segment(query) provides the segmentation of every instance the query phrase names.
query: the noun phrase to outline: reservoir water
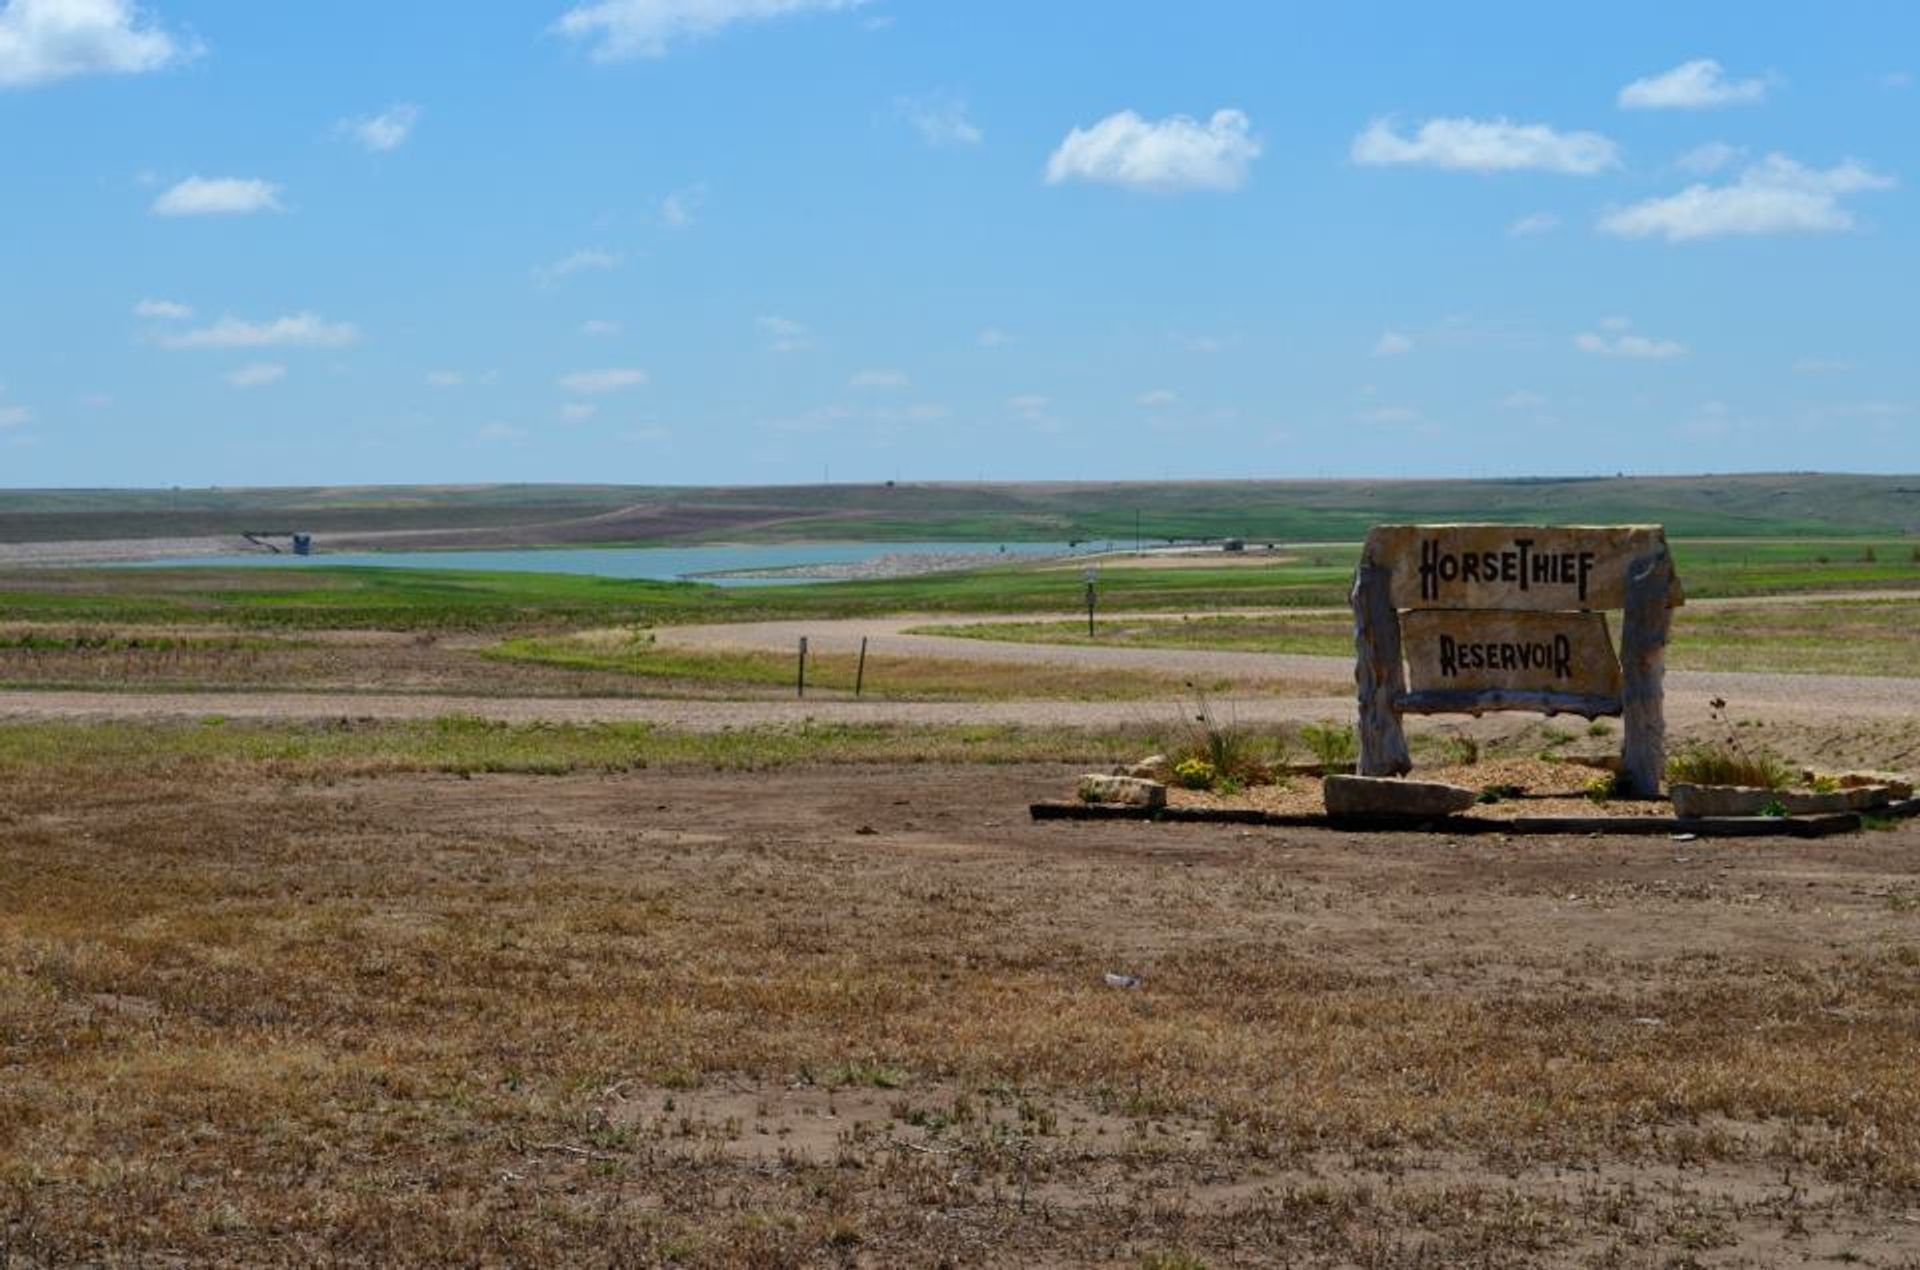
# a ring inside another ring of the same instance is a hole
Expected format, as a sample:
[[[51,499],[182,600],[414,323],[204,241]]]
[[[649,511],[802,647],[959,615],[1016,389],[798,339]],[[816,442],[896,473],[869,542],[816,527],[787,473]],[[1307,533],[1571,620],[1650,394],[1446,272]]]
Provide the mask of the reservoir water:
[[[879,566],[885,557],[967,557],[955,564],[990,565],[999,560],[1070,554],[1067,543],[837,542],[833,543],[726,544],[649,548],[561,548],[449,551],[328,552],[305,557],[254,553],[189,557],[139,562],[136,567],[194,567],[217,566],[293,568],[355,566],[561,573],[617,578],[671,581],[693,578],[725,586],[792,584],[858,574],[858,566]],[[702,576],[729,572],[798,569],[820,566],[826,576]],[[1080,544],[1078,551],[1094,550],[1095,544]]]

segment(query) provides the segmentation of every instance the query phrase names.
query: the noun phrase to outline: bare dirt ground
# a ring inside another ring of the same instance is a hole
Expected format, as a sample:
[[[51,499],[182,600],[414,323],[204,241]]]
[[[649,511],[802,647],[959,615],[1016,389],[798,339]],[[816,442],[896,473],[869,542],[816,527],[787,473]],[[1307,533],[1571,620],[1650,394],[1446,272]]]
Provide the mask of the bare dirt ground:
[[[1913,1265],[1920,1260],[1920,828],[1817,842],[1720,843],[1633,839],[1459,840],[1131,824],[1032,824],[1023,804],[1059,791],[1072,769],[902,767],[550,777],[176,780],[129,770],[104,798],[56,771],[0,791],[0,1256],[16,1263],[938,1265]]]

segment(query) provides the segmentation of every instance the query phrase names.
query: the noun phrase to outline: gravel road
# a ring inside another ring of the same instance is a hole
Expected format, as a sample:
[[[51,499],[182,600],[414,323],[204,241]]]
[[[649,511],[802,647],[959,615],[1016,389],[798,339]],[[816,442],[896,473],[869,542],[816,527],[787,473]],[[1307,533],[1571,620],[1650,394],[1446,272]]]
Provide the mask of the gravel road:
[[[219,715],[240,719],[427,718],[455,713],[505,721],[628,721],[710,730],[805,721],[930,724],[1014,724],[1095,727],[1159,723],[1184,715],[1190,704],[1179,700],[939,702],[855,701],[825,694],[804,700],[721,701],[286,692],[126,693],[87,691],[0,692],[0,718],[156,718]],[[1311,695],[1220,700],[1215,707],[1248,724],[1309,721],[1349,715],[1353,709],[1353,666],[1348,658],[1242,652],[1034,645],[904,634],[907,628],[945,619],[910,616],[826,621],[790,621],[662,628],[655,635],[664,645],[792,650],[804,634],[815,651],[852,651],[865,636],[872,651],[946,659],[1199,675],[1282,678],[1311,686]],[[1715,696],[1734,702],[1739,717],[1788,724],[1920,719],[1920,678],[1675,671],[1666,677],[1669,720],[1680,727],[1703,722]]]

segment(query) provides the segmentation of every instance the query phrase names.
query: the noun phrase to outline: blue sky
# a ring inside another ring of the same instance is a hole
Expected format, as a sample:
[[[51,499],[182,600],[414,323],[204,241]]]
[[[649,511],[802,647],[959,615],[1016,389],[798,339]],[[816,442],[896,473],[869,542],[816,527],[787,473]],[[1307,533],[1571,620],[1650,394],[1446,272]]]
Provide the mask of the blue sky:
[[[1920,471],[1920,372],[1914,329],[1920,9],[1910,5],[1615,4],[1601,12],[1535,4],[997,3],[992,0],[527,0],[511,5],[84,0],[0,0],[0,142],[10,173],[0,205],[0,485],[200,485],[517,480],[750,483],[831,480],[1492,475],[1806,469]]]

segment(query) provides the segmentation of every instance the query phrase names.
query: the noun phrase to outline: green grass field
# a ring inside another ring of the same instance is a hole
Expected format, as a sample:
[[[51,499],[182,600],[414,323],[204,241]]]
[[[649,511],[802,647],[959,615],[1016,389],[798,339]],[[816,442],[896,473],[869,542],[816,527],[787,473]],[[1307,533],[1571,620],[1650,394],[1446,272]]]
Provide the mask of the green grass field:
[[[88,623],[210,623],[279,628],[538,631],[597,626],[911,613],[1061,613],[1079,610],[1085,594],[1079,570],[1019,565],[969,572],[883,580],[743,588],[532,573],[307,566],[299,569],[19,569],[0,575],[0,617],[4,619]],[[1694,597],[1766,595],[1920,587],[1920,545],[1905,539],[1677,539],[1673,551],[1688,594]],[[1174,569],[1131,567],[1121,559],[1101,565],[1099,605],[1111,612],[1344,606],[1357,546],[1350,543],[1310,547],[1272,565]]]
[[[1675,615],[1667,665],[1682,670],[1841,674],[1907,677],[1917,673],[1915,628],[1920,625],[1920,602],[1910,600],[1808,600],[1804,602],[1682,607]],[[1352,621],[1342,613],[1275,614],[1211,615],[1178,620],[1130,618],[1106,623],[1090,638],[1083,620],[929,624],[915,632],[999,641],[1344,656],[1353,654]]]

